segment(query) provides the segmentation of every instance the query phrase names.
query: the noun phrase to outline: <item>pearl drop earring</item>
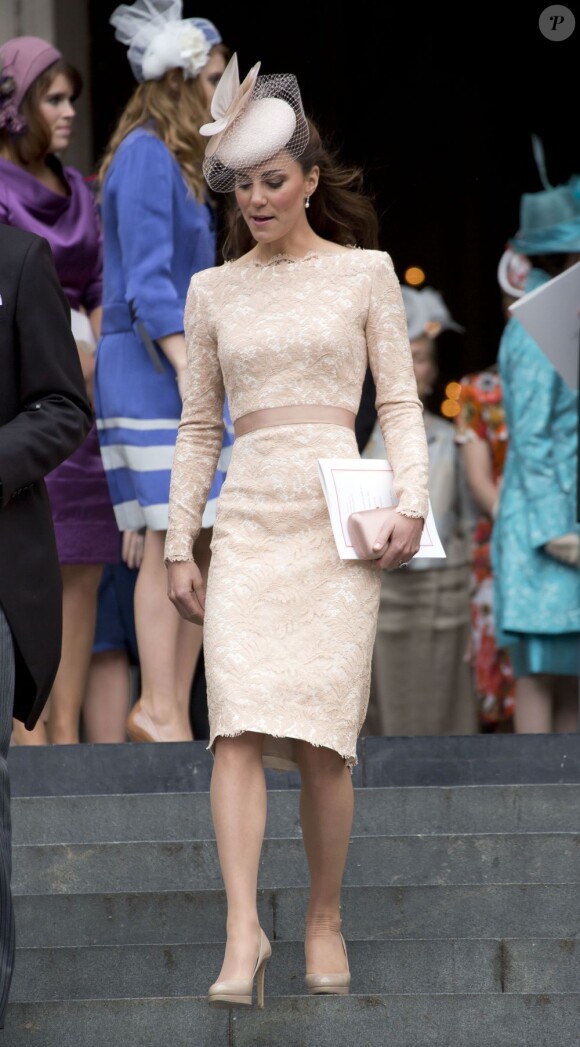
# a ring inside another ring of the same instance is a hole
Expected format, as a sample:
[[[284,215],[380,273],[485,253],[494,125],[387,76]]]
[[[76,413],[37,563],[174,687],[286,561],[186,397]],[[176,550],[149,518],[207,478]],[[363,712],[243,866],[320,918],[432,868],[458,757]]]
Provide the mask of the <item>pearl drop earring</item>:
[[[309,196],[306,196],[305,203],[305,209],[308,209],[310,206],[310,200]]]

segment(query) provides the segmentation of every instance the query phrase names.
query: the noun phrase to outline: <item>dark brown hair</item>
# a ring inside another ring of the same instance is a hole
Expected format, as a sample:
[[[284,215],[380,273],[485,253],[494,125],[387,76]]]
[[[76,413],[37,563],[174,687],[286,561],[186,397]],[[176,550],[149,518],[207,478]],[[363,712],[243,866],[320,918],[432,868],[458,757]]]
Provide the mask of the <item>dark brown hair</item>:
[[[12,135],[5,131],[0,132],[0,147],[3,154],[24,168],[48,155],[53,134],[40,112],[40,102],[56,78],[61,74],[70,81],[73,91],[73,102],[80,94],[83,86],[81,76],[76,68],[63,59],[59,59],[44,70],[33,82],[26,93],[20,106],[20,111],[27,125],[26,129],[22,134]]]
[[[552,278],[563,272],[578,260],[579,255],[575,252],[555,252],[528,256],[529,260],[534,268],[540,269],[544,271]]]
[[[348,166],[340,161],[335,150],[323,142],[319,132],[313,121],[308,119],[309,139],[307,147],[297,159],[304,175],[308,174],[314,166],[318,166],[320,174],[317,188],[310,198],[308,218],[313,231],[323,238],[341,245],[377,249],[379,245],[379,221],[373,198],[365,191],[363,169],[359,166]],[[238,258],[254,247],[254,240],[235,202],[234,194],[228,194],[223,252],[226,260]]]

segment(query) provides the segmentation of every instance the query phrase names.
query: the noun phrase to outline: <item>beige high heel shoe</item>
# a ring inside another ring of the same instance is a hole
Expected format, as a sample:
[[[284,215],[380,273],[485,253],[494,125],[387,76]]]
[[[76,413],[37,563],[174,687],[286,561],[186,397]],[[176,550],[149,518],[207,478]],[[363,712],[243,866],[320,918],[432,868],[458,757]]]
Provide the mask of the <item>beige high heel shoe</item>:
[[[309,994],[334,994],[345,995],[349,993],[351,978],[348,961],[346,946],[342,933],[339,932],[344,952],[346,963],[346,971],[328,974],[305,974],[305,983]]]
[[[128,737],[131,742],[138,742],[151,743],[161,741],[160,737],[155,731],[155,726],[143,709],[139,699],[131,708],[126,721],[126,732]]]
[[[168,738],[161,733],[156,723],[144,709],[140,699],[135,702],[128,715],[126,722],[126,732],[128,737],[131,742],[154,743],[172,740],[173,741],[177,740],[182,741],[191,740],[191,734],[188,740],[186,732],[179,738]]]
[[[211,985],[208,991],[208,1001],[210,1005],[220,1007],[227,1007],[239,1005],[252,1005],[252,1000],[254,979],[256,979],[258,1008],[263,1009],[264,1005],[264,992],[265,968],[272,954],[270,942],[260,927],[260,943],[257,961],[252,977],[248,979],[234,979],[218,981]]]

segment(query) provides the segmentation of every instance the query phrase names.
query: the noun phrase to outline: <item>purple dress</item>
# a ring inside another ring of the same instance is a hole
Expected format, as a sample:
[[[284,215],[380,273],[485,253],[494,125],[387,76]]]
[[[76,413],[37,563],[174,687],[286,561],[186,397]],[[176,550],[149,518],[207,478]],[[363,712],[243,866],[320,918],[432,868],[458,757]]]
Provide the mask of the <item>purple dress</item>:
[[[41,235],[50,243],[59,279],[72,309],[84,308],[89,312],[101,305],[102,289],[102,238],[99,214],[93,194],[80,172],[71,166],[63,168],[55,157],[50,158],[51,164],[69,186],[70,193],[66,196],[54,192],[18,165],[0,157],[0,222]],[[81,447],[46,477],[61,564],[115,563],[119,561],[119,536],[101,457],[96,428],[94,425]]]

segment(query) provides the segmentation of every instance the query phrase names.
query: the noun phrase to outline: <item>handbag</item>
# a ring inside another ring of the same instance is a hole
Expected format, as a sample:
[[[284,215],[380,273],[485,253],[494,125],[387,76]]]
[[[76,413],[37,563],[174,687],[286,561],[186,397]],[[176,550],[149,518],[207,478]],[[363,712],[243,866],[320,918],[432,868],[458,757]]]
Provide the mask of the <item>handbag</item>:
[[[373,548],[385,519],[385,508],[376,508],[354,512],[347,519],[347,529],[353,548],[359,559],[366,560],[379,559],[384,551],[384,544],[379,552]]]

